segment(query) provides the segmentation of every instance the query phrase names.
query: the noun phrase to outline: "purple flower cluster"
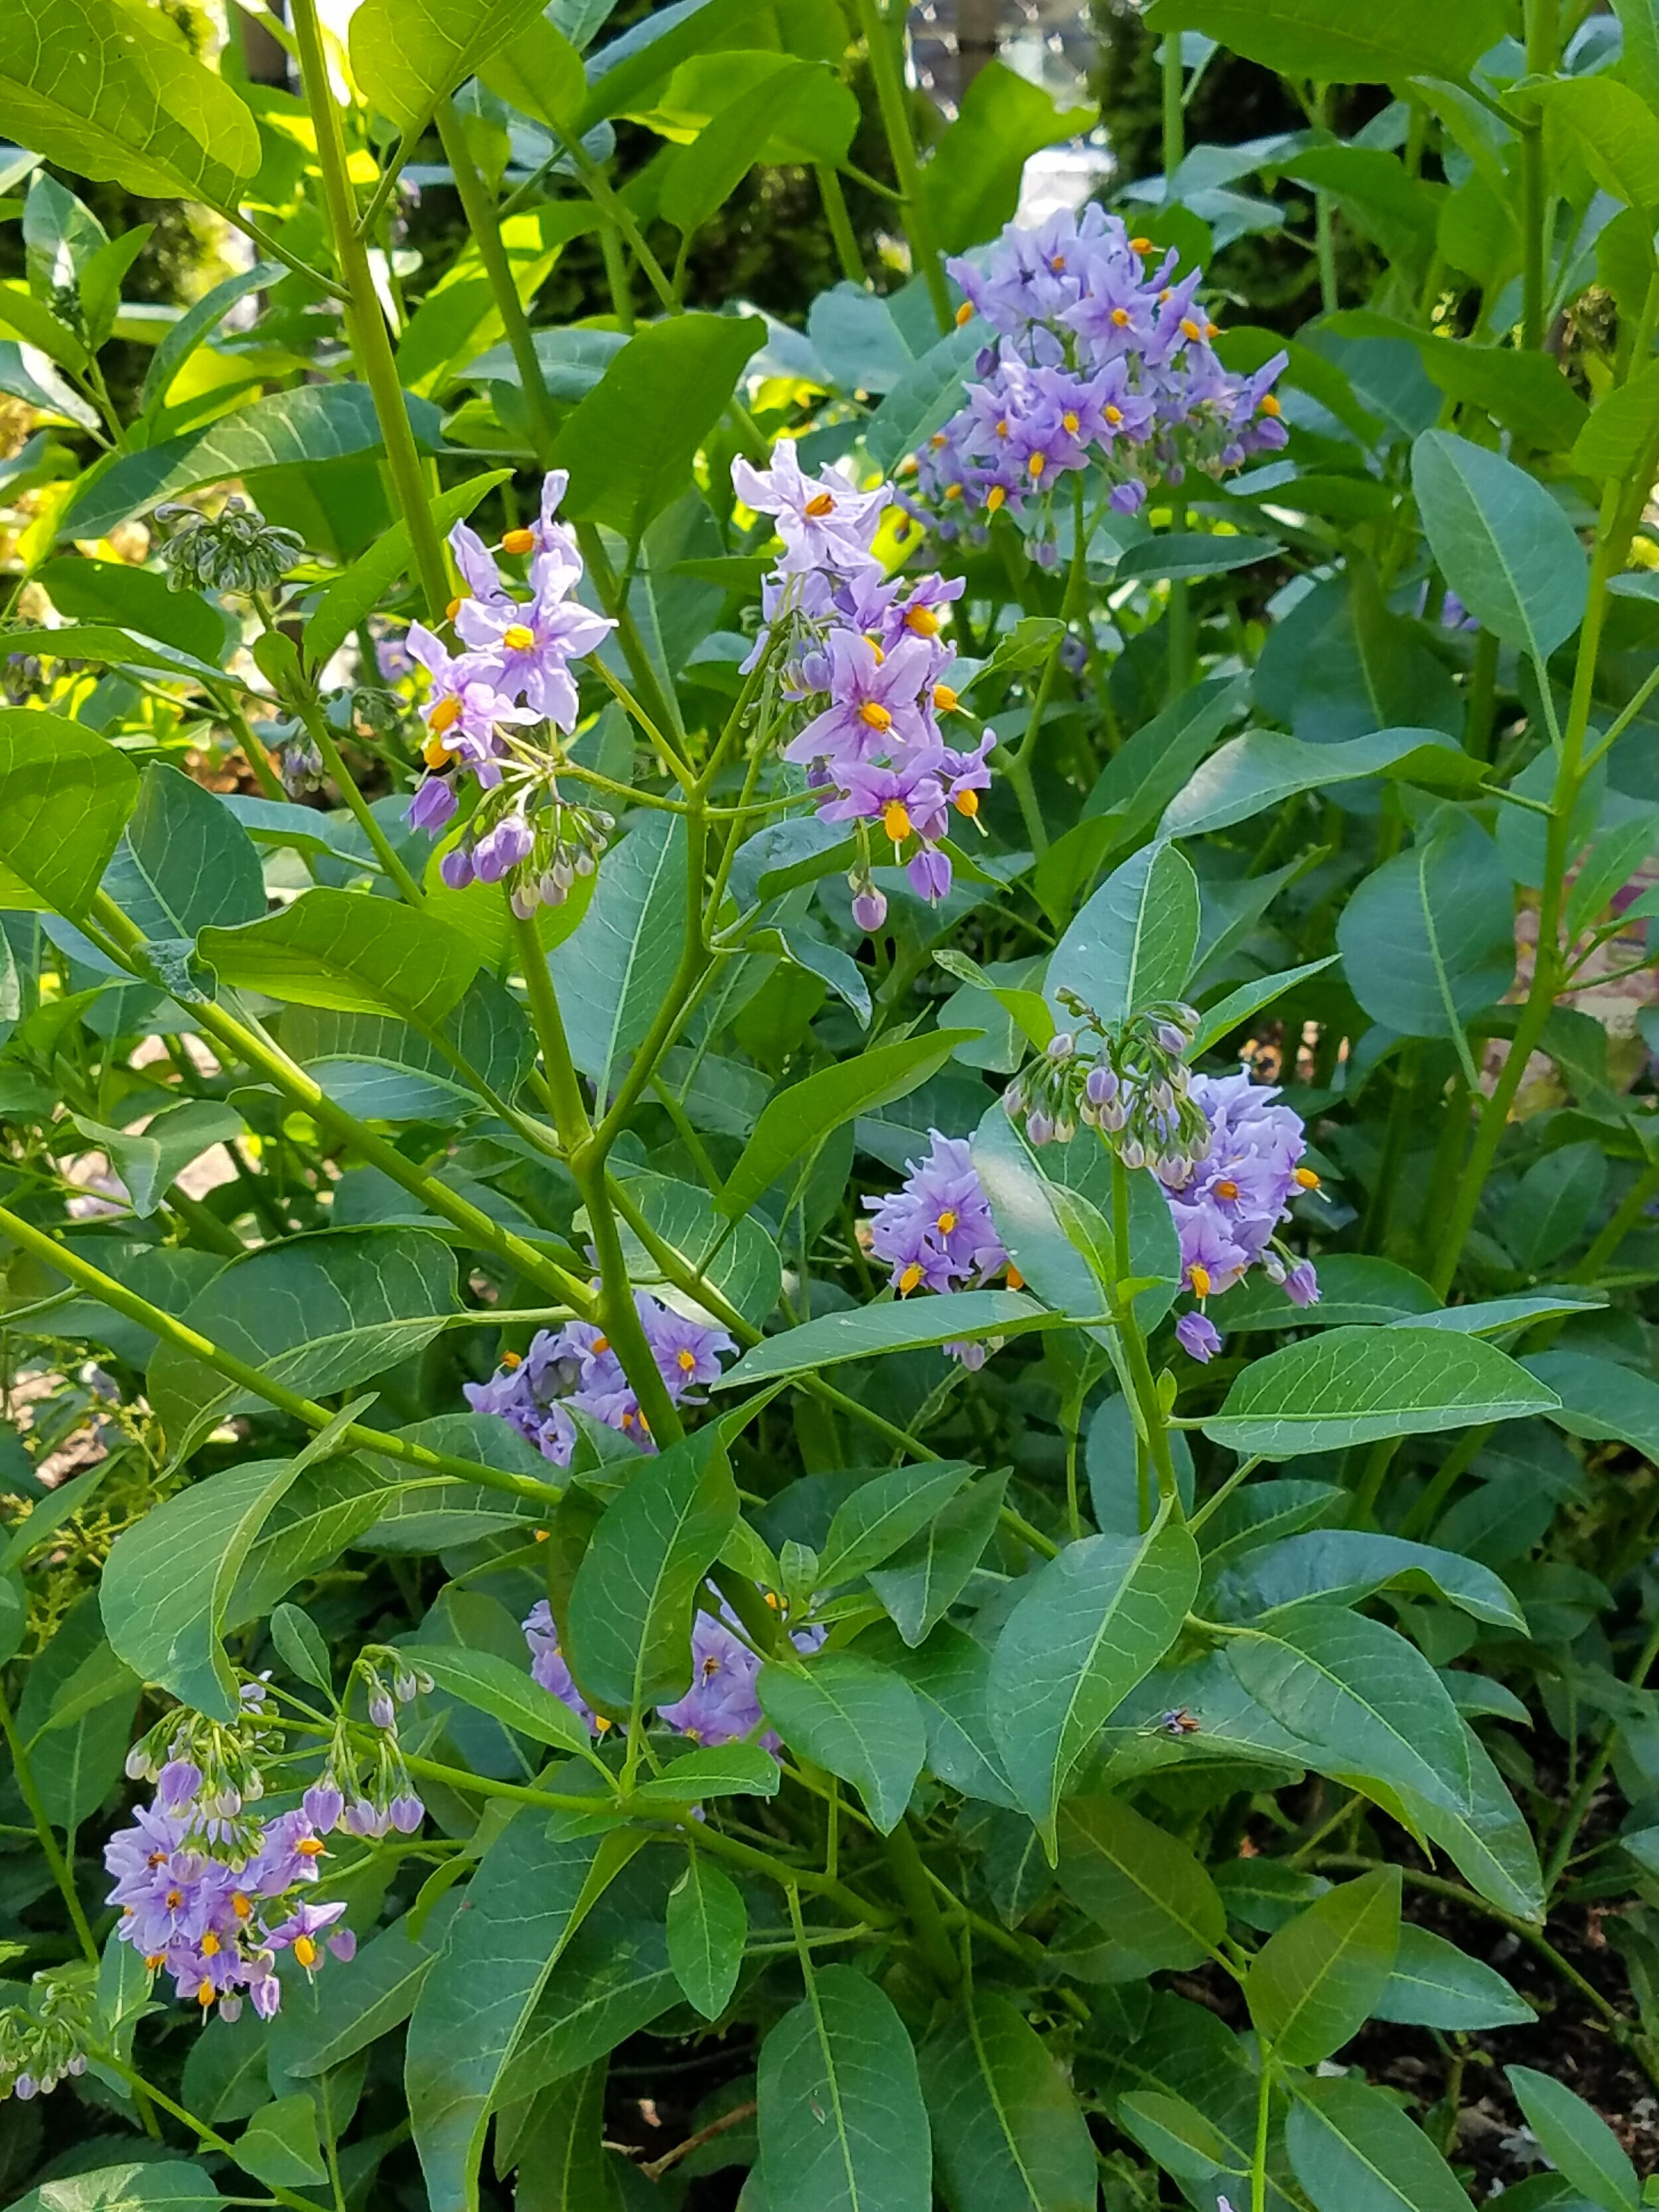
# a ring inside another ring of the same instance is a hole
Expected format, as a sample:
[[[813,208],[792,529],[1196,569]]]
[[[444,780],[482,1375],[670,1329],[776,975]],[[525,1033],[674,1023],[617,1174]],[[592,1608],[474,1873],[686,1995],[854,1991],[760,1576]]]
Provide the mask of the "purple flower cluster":
[[[902,1297],[921,1286],[939,1293],[980,1286],[1006,1269],[1012,1285],[1018,1279],[997,1231],[989,1205],[971,1160],[969,1140],[930,1131],[930,1149],[921,1162],[909,1162],[906,1179],[896,1193],[863,1200],[871,1215],[871,1250],[891,1268],[891,1285]],[[983,1342],[947,1345],[946,1351],[971,1370],[982,1366],[988,1349]]]
[[[736,1621],[722,1604],[720,1617],[699,1610],[692,1628],[692,1683],[676,1703],[659,1708],[658,1718],[696,1744],[713,1748],[738,1739],[754,1738],[775,1753],[780,1741],[771,1731],[758,1735],[764,1722],[756,1687],[762,1659],[736,1632]],[[603,1734],[611,1724],[593,1712],[581,1695],[562,1654],[549,1602],[544,1599],[536,1604],[521,1626],[532,1654],[532,1676],[586,1723],[592,1734]],[[795,1631],[791,1639],[803,1654],[817,1649],[826,1635],[821,1627]]]
[[[516,909],[527,917],[540,902],[561,903],[578,873],[591,873],[610,820],[559,799],[544,757],[510,735],[514,729],[545,722],[566,735],[574,729],[580,707],[570,662],[594,651],[616,625],[572,597],[584,568],[574,537],[556,518],[568,477],[556,470],[544,478],[539,520],[531,527],[509,532],[493,552],[465,522],[453,527],[449,543],[468,591],[450,604],[448,617],[463,650],[453,654],[435,633],[417,622],[409,627],[406,651],[431,678],[430,696],[420,710],[428,732],[422,757],[428,770],[408,811],[411,823],[436,836],[458,812],[459,776],[470,772],[484,796],[461,842],[445,856],[441,871],[450,887],[508,880]],[[495,554],[528,557],[528,599],[520,598],[502,575]],[[552,805],[532,810],[538,795],[552,798]]]
[[[1150,481],[1179,483],[1190,465],[1219,475],[1258,452],[1282,447],[1287,436],[1271,388],[1288,361],[1281,352],[1248,378],[1229,374],[1212,349],[1219,331],[1198,302],[1201,271],[1177,278],[1178,253],[1155,258],[1151,240],[1130,237],[1121,220],[1092,202],[1079,215],[1062,210],[1033,231],[1009,226],[981,261],[956,258],[947,265],[966,297],[960,321],[977,313],[998,335],[980,351],[967,404],[918,455],[918,513],[953,538],[969,519],[1043,500],[1064,475],[1099,466],[1111,508],[1131,514],[1145,502]],[[1040,530],[1036,546],[1052,557],[1052,537]]]
[[[953,812],[975,821],[995,739],[988,730],[976,742],[947,743],[940,720],[963,712],[957,692],[942,679],[954,655],[941,635],[942,622],[964,582],[933,574],[914,580],[889,576],[872,546],[883,514],[894,500],[889,485],[860,492],[835,468],[814,477],[803,472],[793,443],[781,441],[764,471],[739,459],[732,465],[733,488],[748,507],[775,518],[785,551],[762,589],[766,628],[750,666],[775,637],[788,639],[785,686],[792,697],[812,702],[817,709],[784,750],[821,793],[820,818],[859,824],[862,860],[853,875],[854,918],[866,932],[881,927],[887,903],[871,882],[868,839],[878,833],[906,863],[916,894],[934,903],[948,893],[953,872],[941,847]]]
[[[1164,1164],[1158,1169],[1180,1239],[1183,1284],[1200,1301],[1177,1322],[1176,1337],[1189,1355],[1206,1362],[1221,1346],[1221,1335],[1203,1309],[1208,1297],[1225,1292],[1258,1263],[1300,1308],[1315,1304],[1321,1294],[1313,1265],[1283,1250],[1276,1233],[1297,1194],[1318,1190],[1318,1174],[1300,1164],[1305,1149],[1304,1125],[1291,1109],[1278,1102],[1278,1089],[1256,1084],[1244,1073],[1225,1078],[1193,1076],[1189,1093],[1210,1126],[1208,1152],[1173,1176]]]
[[[144,1957],[147,1966],[172,1974],[177,1995],[204,2010],[217,2001],[226,2019],[238,2016],[245,1992],[261,2018],[272,2017],[282,2001],[276,1956],[287,1949],[308,1972],[320,1965],[324,1948],[344,1961],[355,1954],[351,1931],[334,1927],[346,1909],[343,1901],[314,1905],[303,1893],[318,1881],[325,1832],[343,1821],[342,1793],[327,1783],[307,1790],[300,1806],[259,1825],[207,1810],[200,1798],[202,1774],[189,1760],[172,1760],[161,1770],[153,1804],[137,1810],[132,1825],[114,1833],[105,1848],[105,1865],[113,1881],[108,1901],[123,1908],[118,1934]]]
[[[508,1354],[487,1382],[463,1386],[471,1408],[503,1418],[554,1464],[568,1467],[578,1435],[572,1408],[625,1434],[647,1449],[654,1449],[646,1419],[611,1341],[592,1323],[573,1321],[556,1331],[538,1331],[525,1355]],[[719,1379],[720,1354],[736,1352],[735,1342],[721,1328],[688,1318],[643,1291],[635,1292],[635,1303],[644,1333],[669,1396],[677,1405]]]

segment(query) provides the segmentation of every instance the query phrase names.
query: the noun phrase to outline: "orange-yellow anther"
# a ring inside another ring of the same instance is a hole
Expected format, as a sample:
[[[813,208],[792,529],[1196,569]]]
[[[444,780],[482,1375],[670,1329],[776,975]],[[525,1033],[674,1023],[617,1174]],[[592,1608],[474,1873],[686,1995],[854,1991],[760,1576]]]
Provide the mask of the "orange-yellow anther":
[[[300,1855],[313,1858],[325,1855],[327,1848],[323,1839],[313,1835],[302,1838],[295,1847]]]
[[[157,1971],[165,1964],[165,1954],[155,1954],[146,1955],[144,1961],[147,1969],[152,1972]]]
[[[1205,334],[1207,339],[1212,339],[1219,335],[1220,326],[1213,321],[1207,321],[1205,327]]]
[[[684,1347],[677,1353],[677,1363],[681,1370],[690,1375],[695,1369],[696,1363],[696,1354],[688,1347]]]
[[[444,696],[434,702],[428,720],[428,732],[440,733],[450,728],[460,717],[462,710],[460,700],[452,695]]]
[[[252,1911],[252,1900],[243,1893],[234,1892],[230,1899],[234,1916],[240,1920],[245,1921],[250,1917]]]
[[[1271,417],[1277,417],[1282,413],[1281,404],[1276,395],[1270,392],[1262,394],[1258,402],[1258,411]]]
[[[591,1350],[595,1357],[601,1356],[609,1351],[610,1347],[608,1339],[602,1336],[595,1338]]]
[[[520,528],[507,531],[501,540],[502,550],[511,556],[520,556],[530,552],[535,545],[535,533],[528,529]]]
[[[885,731],[891,726],[892,717],[890,711],[880,702],[871,700],[863,702],[859,708],[859,717],[867,726],[878,731]]]
[[[502,635],[502,642],[507,648],[516,651],[526,651],[533,649],[536,642],[535,633],[530,627],[521,623],[515,623],[507,627]]]
[[[198,2005],[204,2010],[212,2006],[217,1993],[210,1981],[204,1980],[199,1986],[196,1996]]]
[[[183,1903],[182,1892],[175,1887],[167,1891],[165,1901],[168,1911],[177,1911]]]
[[[992,487],[987,496],[986,505],[988,511],[994,514],[1005,504],[1006,495],[1003,487],[999,484]]]
[[[1131,321],[1131,316],[1127,309],[1120,306],[1112,311],[1110,319],[1114,325],[1121,329],[1127,327]]]
[[[523,1355],[514,1351],[510,1351],[501,1354],[501,1365],[510,1371],[521,1364]]]
[[[1067,410],[1061,416],[1062,425],[1068,434],[1075,435],[1080,428],[1080,419],[1075,411]]]
[[[1321,1177],[1315,1170],[1304,1167],[1295,1169],[1293,1179],[1301,1188],[1310,1191],[1321,1188]]]
[[[1006,1280],[1008,1287],[1013,1291],[1018,1291],[1024,1287],[1024,1279],[1016,1266],[1010,1262],[1006,1269]]]
[[[1047,467],[1047,456],[1040,452],[1036,452],[1030,456],[1027,465],[1029,473],[1034,481],[1040,479]]]
[[[1183,318],[1180,325],[1182,334],[1191,341],[1199,341],[1204,335],[1204,330],[1193,318]]]
[[[915,1290],[923,1279],[923,1270],[920,1263],[913,1262],[902,1271],[898,1281],[897,1287],[900,1296],[907,1296]]]
[[[896,845],[900,844],[911,834],[912,826],[908,810],[902,801],[895,799],[888,802],[884,809],[882,819],[884,835]]]
[[[933,702],[936,711],[941,714],[948,714],[955,711],[958,704],[958,695],[953,688],[943,683],[934,685],[933,695]]]
[[[1189,1279],[1193,1289],[1200,1299],[1207,1297],[1211,1289],[1211,1278],[1209,1273],[1202,1265],[1195,1263],[1189,1268]]]
[[[957,1224],[957,1215],[954,1210],[946,1207],[937,1216],[936,1227],[940,1234],[949,1236]]]
[[[939,618],[930,607],[919,606],[908,610],[904,617],[905,626],[916,635],[926,637],[936,635],[940,628]]]
[[[222,1947],[221,1940],[216,1932],[209,1929],[202,1936],[199,1947],[204,1956],[210,1958],[216,1956]]]
[[[1009,422],[1006,416],[999,419],[995,426],[996,434],[1006,439],[1009,434]]]
[[[1238,1197],[1239,1194],[1237,1184],[1230,1179],[1223,1179],[1213,1185],[1213,1195],[1225,1200],[1233,1200]]]
[[[937,451],[944,447],[949,441],[944,432],[936,432],[930,436],[928,442],[930,449]]]
[[[465,596],[458,596],[448,602],[446,611],[447,619],[453,623],[465,603]]]
[[[309,1969],[316,1964],[318,1957],[318,1947],[311,1937],[302,1934],[295,1938],[292,1946],[295,1957],[301,1966]]]
[[[1152,252],[1153,249],[1153,241],[1149,238],[1143,236],[1137,236],[1128,241],[1130,250],[1139,255],[1144,256]]]
[[[429,770],[441,771],[448,767],[457,756],[444,744],[441,738],[434,736],[428,738],[422,750],[422,763]]]
[[[808,518],[820,519],[831,514],[836,507],[833,496],[829,492],[820,492],[806,503],[804,512]]]
[[[958,812],[967,818],[972,819],[976,817],[980,811],[980,801],[977,791],[969,787],[956,793],[951,803]]]
[[[962,499],[964,487],[959,483],[952,483],[945,489],[944,496],[946,501],[953,501]]]
[[[596,1732],[601,1735],[608,1732],[612,1727],[611,1722],[605,1716],[596,1714],[594,1723]]]
[[[1124,418],[1122,410],[1114,404],[1108,404],[1103,410],[1104,418],[1109,426],[1116,427],[1121,423]]]
[[[956,310],[955,319],[957,327],[963,327],[972,318],[975,311],[971,302],[964,300]]]

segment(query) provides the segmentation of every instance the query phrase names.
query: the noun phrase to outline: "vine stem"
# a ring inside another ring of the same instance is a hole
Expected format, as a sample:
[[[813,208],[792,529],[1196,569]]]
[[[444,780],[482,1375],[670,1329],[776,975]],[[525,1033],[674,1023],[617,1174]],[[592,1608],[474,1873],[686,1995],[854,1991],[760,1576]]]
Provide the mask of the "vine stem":
[[[1545,337],[1546,233],[1547,208],[1542,117],[1534,113],[1521,124],[1522,267],[1522,343],[1529,351],[1541,349]],[[1530,78],[1552,76],[1556,64],[1556,21],[1558,0],[1524,0],[1526,69]]]
[[[359,233],[340,116],[330,84],[315,0],[293,0],[293,21],[304,94],[313,120],[334,251],[348,295],[344,311],[347,328],[380,426],[393,492],[408,531],[422,591],[432,616],[441,613],[450,598],[449,574],[441,538],[432,519],[424,477],[392,352],[388,328],[374,283],[366,242]]]
[[[1251,2170],[1251,2212],[1266,2212],[1267,2195],[1267,2169],[1273,2067],[1271,2047],[1258,2038],[1259,2076],[1255,2130]]]
[[[910,246],[913,266],[923,277],[940,331],[948,330],[952,321],[949,292],[918,167],[907,93],[899,64],[898,40],[879,0],[856,0],[857,21],[865,39],[885,135],[904,210],[904,226]]]
[[[86,1959],[94,1966],[99,1963],[100,1952],[74,1883],[70,1869],[59,1845],[40,1793],[27,1755],[8,1700],[0,1689],[0,1735],[3,1735],[22,1799],[29,1813],[44,1856],[56,1882]]]
[[[1168,1420],[1152,1370],[1143,1334],[1131,1299],[1123,1298],[1114,1285],[1113,1319],[1123,1352],[1133,1399],[1158,1481],[1161,1503],[1174,1519],[1184,1519],[1169,1439]],[[1128,1172],[1116,1152],[1112,1153],[1114,1260],[1118,1282],[1128,1278],[1130,1263],[1128,1230],[1130,1200]]]

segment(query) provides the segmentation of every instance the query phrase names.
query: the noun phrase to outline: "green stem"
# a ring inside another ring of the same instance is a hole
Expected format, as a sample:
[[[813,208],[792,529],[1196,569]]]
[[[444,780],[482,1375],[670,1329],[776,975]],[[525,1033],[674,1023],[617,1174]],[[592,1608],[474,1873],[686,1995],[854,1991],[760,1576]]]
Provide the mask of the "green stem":
[[[658,732],[671,732],[678,738],[684,735],[677,701],[659,679],[628,603],[627,589],[617,579],[597,525],[580,521],[575,526],[580,549],[606,613],[617,623],[617,635],[635,686],[647,704],[650,724],[654,724]],[[593,665],[603,673],[602,665],[596,659]]]
[[[1553,1841],[1542,1874],[1546,1899],[1553,1897],[1599,1785],[1610,1763],[1620,1732],[1617,1724],[1608,1729],[1599,1748],[1589,1764]],[[1645,1687],[1648,1674],[1659,1655],[1659,1620],[1654,1621],[1629,1676],[1632,1691],[1639,1692]]]
[[[236,2146],[110,2051],[100,2049],[94,2055],[129,2084],[137,2095],[142,2094],[196,2136],[201,2143],[241,2166]],[[324,2208],[310,2198],[258,2176],[276,2203],[291,2209],[291,2212],[325,2212]]]
[[[884,1841],[888,1865],[912,1925],[919,1948],[931,1972],[946,1991],[955,1989],[959,1978],[957,1958],[907,1814]]]
[[[1315,199],[1316,254],[1322,313],[1335,313],[1340,304],[1335,254],[1333,199],[1328,191],[1316,191]],[[1316,114],[1322,131],[1331,134],[1328,87],[1319,88]]]
[[[1185,93],[1185,70],[1180,31],[1165,31],[1161,64],[1163,156],[1166,184],[1179,168],[1185,156],[1184,96]]]
[[[1542,348],[1545,334],[1545,298],[1547,250],[1545,160],[1541,116],[1534,115],[1522,124],[1522,346],[1533,351]],[[1552,76],[1556,68],[1557,0],[1524,0],[1526,73],[1534,78]]]
[[[904,208],[904,225],[910,248],[913,268],[923,276],[941,333],[950,328],[952,318],[948,288],[933,234],[931,214],[919,173],[907,91],[898,58],[904,20],[890,21],[879,0],[855,0],[858,25],[865,40],[890,158]]]
[[[1114,1285],[1113,1317],[1124,1354],[1132,1392],[1157,1478],[1162,1510],[1177,1521],[1184,1518],[1170,1448],[1167,1418],[1150,1364],[1145,1338],[1132,1299],[1121,1298]],[[1112,1157],[1114,1232],[1116,1270],[1120,1281],[1128,1274],[1129,1173],[1115,1152]]]
[[[571,1053],[545,950],[542,945],[535,921],[520,917],[508,903],[533,1024],[536,1030],[559,1138],[567,1154],[573,1154],[592,1135],[592,1127]]]
[[[425,905],[424,893],[397,853],[344,762],[314,697],[296,702],[307,731],[316,746],[325,769],[363,833],[381,866],[405,903],[418,910]]]
[[[380,422],[392,485],[410,537],[421,589],[434,618],[446,607],[450,595],[449,574],[441,539],[432,520],[422,465],[414,439],[386,324],[374,283],[366,241],[359,235],[340,116],[331,88],[315,0],[293,0],[293,18],[305,96],[312,118],[335,253],[348,294],[345,316],[349,334]]]
[[[9,1750],[19,1790],[32,1821],[44,1857],[59,1890],[85,1958],[95,1966],[100,1954],[77,1893],[73,1878],[40,1797],[27,1755],[3,1691],[0,1691],[0,1729]]]
[[[602,216],[599,232],[600,245],[614,314],[620,330],[626,336],[632,336],[635,329],[635,313],[626,253],[620,230],[613,222]]]
[[[814,175],[843,278],[863,289],[869,281],[849,216],[839,175],[832,163],[820,162],[814,165]]]
[[[672,315],[684,311],[672,283],[651,250],[629,207],[612,187],[604,172],[578,140],[556,129],[585,189],[606,221],[634,255],[662,307]]]
[[[1659,1163],[1644,1168],[1569,1276],[1570,1281],[1595,1282],[1626,1236],[1646,1214],[1648,1207],[1659,1194]]]
[[[1258,2035],[1258,2053],[1259,2075],[1256,2119],[1251,2170],[1251,2212],[1267,2212],[1267,2172],[1273,2076],[1273,2062],[1270,2046]]]
[[[1496,631],[1482,627],[1476,641],[1467,699],[1464,749],[1477,759],[1490,760],[1495,700],[1498,646]]]

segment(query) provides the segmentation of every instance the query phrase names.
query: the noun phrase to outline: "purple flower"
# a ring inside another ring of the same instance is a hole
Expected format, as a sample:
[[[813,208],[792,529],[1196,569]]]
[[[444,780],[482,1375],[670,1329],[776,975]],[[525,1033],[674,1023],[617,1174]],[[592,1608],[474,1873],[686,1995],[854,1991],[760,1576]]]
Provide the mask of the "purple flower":
[[[314,1832],[327,1833],[337,1826],[343,1814],[344,1802],[342,1793],[331,1781],[313,1786],[305,1792],[301,1809]]]
[[[487,605],[509,603],[510,596],[495,561],[477,533],[464,520],[453,526],[448,540],[455,562],[465,583],[469,595]]]
[[[443,776],[429,775],[422,781],[408,807],[406,819],[414,827],[434,836],[446,827],[457,811],[458,799],[453,785]]]
[[[1183,1350],[1198,1361],[1206,1364],[1222,1346],[1223,1340],[1219,1332],[1206,1315],[1196,1310],[1189,1310],[1180,1316],[1176,1328],[1176,1337]]]
[[[785,439],[774,447],[770,470],[759,471],[741,457],[732,463],[732,483],[738,497],[757,513],[774,515],[786,549],[780,569],[786,574],[823,567],[841,573],[875,564],[869,548],[882,513],[890,502],[891,494],[884,483],[870,492],[860,492],[833,467],[817,478],[803,472],[795,444]]]
[[[1287,1271],[1283,1287],[1293,1304],[1304,1309],[1319,1302],[1322,1294],[1313,1263],[1303,1258]]]
[[[478,882],[495,884],[530,856],[536,842],[533,830],[523,814],[513,812],[503,817],[476,842],[471,850],[471,868]]]
[[[347,1907],[343,1899],[319,1905],[300,1901],[292,1915],[268,1932],[267,1941],[270,1948],[291,1948],[296,1961],[309,1972],[321,1963],[321,1948],[314,1939],[343,1916]]]
[[[512,601],[486,605],[472,599],[464,603],[456,617],[456,630],[500,687],[567,732],[574,728],[579,711],[577,687],[568,671],[569,660],[596,650],[616,623],[567,599],[578,574],[559,552],[535,555],[532,566],[532,599],[526,604]]]
[[[673,1704],[659,1708],[659,1718],[700,1745],[716,1747],[749,1735],[761,1726],[763,1717],[755,1686],[761,1662],[722,1620],[700,1611],[695,1617],[692,1632],[693,1681],[686,1693]]]
[[[867,934],[872,934],[882,927],[887,916],[888,904],[885,896],[872,886],[867,886],[854,894],[851,904],[853,919],[860,929]]]
[[[521,1625],[532,1656],[532,1678],[576,1715],[592,1733],[599,1733],[599,1719],[581,1695],[559,1648],[557,1633],[548,1600],[538,1600]]]
[[[843,629],[831,634],[824,656],[823,681],[815,688],[828,690],[830,702],[785,749],[785,757],[799,763],[825,757],[836,766],[873,761],[902,745],[926,746],[930,740],[921,698],[932,676],[935,659],[930,641],[911,635],[884,657],[863,634]]]
[[[951,864],[947,855],[933,848],[925,847],[907,863],[907,874],[913,891],[932,904],[937,904],[949,894],[952,880]]]
[[[475,881],[471,850],[464,843],[453,848],[440,861],[440,875],[446,885],[453,890],[461,890]]]
[[[671,1398],[678,1402],[690,1389],[718,1381],[721,1372],[719,1353],[736,1353],[736,1343],[724,1329],[691,1320],[642,1293],[635,1293],[635,1302],[646,1337]]]
[[[866,1197],[863,1202],[872,1213],[871,1248],[876,1257],[890,1265],[891,1285],[903,1297],[922,1285],[936,1292],[981,1285],[1010,1264],[964,1139],[947,1138],[930,1130],[930,1149],[920,1163],[912,1162],[901,1189],[879,1200]]]

